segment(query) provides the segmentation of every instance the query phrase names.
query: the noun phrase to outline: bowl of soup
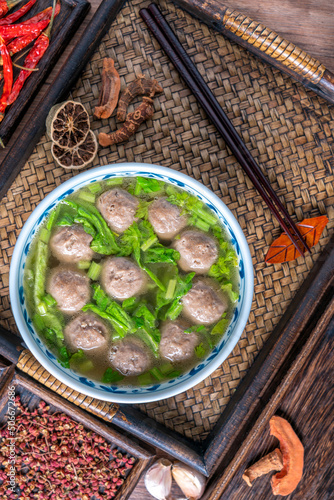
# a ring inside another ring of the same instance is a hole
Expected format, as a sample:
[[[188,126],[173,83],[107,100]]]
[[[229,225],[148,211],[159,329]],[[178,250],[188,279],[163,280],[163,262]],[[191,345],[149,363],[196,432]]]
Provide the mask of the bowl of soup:
[[[144,403],[173,396],[196,385],[213,372],[228,356],[240,338],[248,318],[253,296],[253,268],[249,249],[239,224],[224,203],[210,190],[192,178],[171,169],[149,164],[130,163],[103,166],[84,172],[68,180],[49,194],[35,209],[25,224],[16,243],[10,269],[10,297],[15,320],[26,345],[40,363],[55,377],[75,390],[98,399],[123,403]]]

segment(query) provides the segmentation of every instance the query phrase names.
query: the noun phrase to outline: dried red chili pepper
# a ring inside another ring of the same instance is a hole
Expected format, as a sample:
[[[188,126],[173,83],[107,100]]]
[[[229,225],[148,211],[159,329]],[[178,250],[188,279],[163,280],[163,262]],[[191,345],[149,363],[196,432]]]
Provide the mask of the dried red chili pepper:
[[[21,23],[22,24],[28,24],[39,23],[40,28],[39,32],[28,35],[21,36],[16,38],[8,43],[6,40],[8,50],[11,55],[18,53],[26,47],[38,37],[41,33],[47,26],[52,15],[52,7],[48,7],[42,11],[31,18]],[[59,13],[61,8],[60,3],[57,3],[55,11],[55,18]],[[0,60],[0,65],[2,65],[2,60]],[[40,22],[43,21],[44,25]]]
[[[13,74],[12,63],[11,58],[7,49],[5,42],[1,36],[0,39],[0,49],[3,61],[3,72],[4,82],[3,91],[2,95],[0,99],[0,123],[4,117],[4,113],[7,106],[7,100],[10,94],[12,89],[13,79]]]
[[[19,37],[25,35],[33,33],[38,33],[42,25],[45,21],[40,22],[31,24],[22,24],[24,23],[19,24],[0,26],[0,36],[4,38],[6,37],[9,38]]]
[[[26,47],[37,38],[38,35],[32,34],[28,35],[25,35],[21,37],[13,39],[8,45],[7,43],[7,48],[11,56],[12,55],[18,53]],[[2,64],[2,60],[0,63]]]
[[[7,46],[8,51],[11,55],[15,54],[19,52],[29,45],[32,42],[40,35],[43,30],[41,30],[41,32],[37,34],[24,35],[24,36],[16,38],[10,42]],[[45,20],[45,25],[43,29],[47,27],[49,21]]]
[[[49,46],[49,39],[47,35],[43,32],[38,38],[30,51],[25,59],[24,63],[24,67],[28,68],[27,70],[23,69],[20,71],[19,75],[14,84],[12,91],[8,97],[7,104],[10,105],[16,100],[27,78],[30,76],[31,72],[29,69],[34,69],[37,65]]]
[[[7,14],[7,12],[22,1],[23,0],[12,0],[8,1],[4,0],[0,0],[0,18]]]
[[[50,20],[52,15],[53,7],[49,7],[38,13],[32,17],[22,22],[21,24],[34,24],[39,22],[40,21]],[[55,10],[55,17],[59,14],[61,6],[60,7],[60,2],[57,2]]]
[[[12,104],[17,98],[22,88],[24,83],[31,73],[29,70],[34,69],[37,65],[49,46],[52,27],[55,14],[56,7],[56,3],[54,0],[53,11],[49,25],[46,30],[41,33],[35,42],[32,48],[25,59],[24,66],[27,70],[23,69],[20,71],[19,75],[14,84],[12,91],[9,96],[7,102],[8,105]],[[37,23],[36,26],[41,23]]]
[[[30,0],[30,1],[15,12],[11,14],[0,20],[0,25],[6,25],[11,24],[15,22],[26,14],[32,7],[36,2],[36,0]]]
[[[35,40],[47,26],[51,17],[52,13],[52,7],[49,7],[43,11],[42,11],[35,16],[22,23],[22,24],[36,22],[40,22],[41,29],[38,34],[33,33],[29,35],[25,35],[21,37],[16,38],[10,42],[7,46],[10,55],[16,54],[22,50]],[[55,18],[59,14],[60,10],[60,3],[57,3],[55,11]],[[44,26],[40,21],[42,21],[45,23]],[[1,60],[0,64],[2,64]]]

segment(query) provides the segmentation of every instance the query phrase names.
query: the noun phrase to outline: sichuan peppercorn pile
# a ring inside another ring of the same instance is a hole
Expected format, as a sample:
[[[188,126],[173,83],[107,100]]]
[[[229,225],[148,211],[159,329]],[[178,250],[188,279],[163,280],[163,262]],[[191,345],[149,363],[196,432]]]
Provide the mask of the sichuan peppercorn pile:
[[[19,413],[16,418],[16,456],[15,473],[16,487],[14,491],[9,490],[9,476],[10,464],[8,460],[9,452],[9,432],[6,425],[0,432],[0,499],[5,500],[23,498],[27,499],[50,500],[68,499],[75,500],[105,500],[114,498],[118,489],[126,479],[127,474],[135,462],[135,458],[129,456],[112,447],[104,438],[93,432],[86,429],[65,414],[59,413],[49,414],[49,408],[45,402],[40,402],[38,408],[32,411],[23,406],[18,396],[15,401]]]

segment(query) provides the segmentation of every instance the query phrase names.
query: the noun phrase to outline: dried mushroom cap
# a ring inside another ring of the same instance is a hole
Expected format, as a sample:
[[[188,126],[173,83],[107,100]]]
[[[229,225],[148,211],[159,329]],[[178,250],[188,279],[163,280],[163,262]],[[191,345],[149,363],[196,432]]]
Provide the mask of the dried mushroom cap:
[[[84,142],[90,129],[90,122],[88,113],[81,103],[72,101],[67,101],[59,106],[52,108],[50,112],[49,121],[48,132],[53,142],[60,147],[69,149],[74,148]]]
[[[84,142],[71,149],[67,148],[63,148],[54,143],[52,145],[51,151],[54,158],[60,166],[66,169],[78,169],[83,168],[90,164],[94,159],[97,153],[98,147],[96,138],[93,132],[89,130],[88,134]]]

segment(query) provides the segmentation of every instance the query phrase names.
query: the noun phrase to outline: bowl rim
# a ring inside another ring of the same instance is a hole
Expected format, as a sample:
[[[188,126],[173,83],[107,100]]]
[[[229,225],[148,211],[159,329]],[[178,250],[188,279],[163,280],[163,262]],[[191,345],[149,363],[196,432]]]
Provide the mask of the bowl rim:
[[[15,321],[24,342],[28,348],[45,369],[60,381],[73,389],[91,397],[111,402],[132,404],[147,403],[175,396],[192,388],[201,382],[218,368],[229,355],[239,341],[249,317],[253,298],[254,284],[254,277],[253,266],[250,251],[245,237],[238,222],[232,213],[219,197],[211,190],[186,174],[170,168],[152,164],[130,162],[128,163],[118,163],[101,166],[86,171],[72,177],[51,191],[35,208],[25,223],[16,242],[10,266],[9,285],[10,300]],[[76,189],[77,183],[93,181],[96,176],[100,177],[111,173],[115,176],[122,176],[122,172],[131,172],[138,175],[145,176],[145,174],[162,174],[174,180],[179,181],[196,190],[200,191],[216,208],[231,225],[240,249],[244,266],[245,291],[243,302],[234,330],[220,352],[204,367],[187,380],[163,389],[142,394],[127,393],[123,394],[108,392],[87,386],[79,381],[74,380],[55,366],[39,348],[31,336],[21,310],[19,292],[17,285],[21,255],[27,238],[34,224],[40,219],[39,225],[44,219],[45,213],[51,204],[58,201],[60,196],[70,189]]]

